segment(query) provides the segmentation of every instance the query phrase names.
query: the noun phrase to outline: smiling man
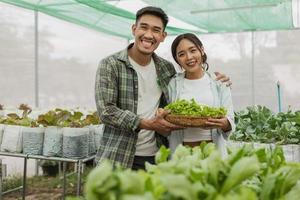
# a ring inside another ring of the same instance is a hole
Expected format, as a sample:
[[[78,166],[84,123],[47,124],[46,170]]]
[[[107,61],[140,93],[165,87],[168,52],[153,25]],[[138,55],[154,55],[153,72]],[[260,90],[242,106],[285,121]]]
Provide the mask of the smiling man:
[[[103,136],[97,154],[96,160],[99,165],[103,160],[108,159],[115,164],[119,164],[123,167],[131,168],[136,170],[145,168],[145,162],[154,163],[154,157],[160,146],[163,144],[167,145],[166,135],[172,131],[184,128],[167,122],[164,118],[165,113],[157,113],[158,108],[164,106],[168,97],[167,88],[169,82],[171,78],[176,72],[173,65],[166,60],[156,55],[154,52],[167,35],[165,29],[168,22],[168,17],[162,9],[155,7],[146,7],[139,10],[136,15],[136,21],[132,28],[132,33],[135,39],[134,43],[130,44],[126,49],[105,58],[100,63],[96,75],[95,92],[96,104],[99,116],[104,126]]]

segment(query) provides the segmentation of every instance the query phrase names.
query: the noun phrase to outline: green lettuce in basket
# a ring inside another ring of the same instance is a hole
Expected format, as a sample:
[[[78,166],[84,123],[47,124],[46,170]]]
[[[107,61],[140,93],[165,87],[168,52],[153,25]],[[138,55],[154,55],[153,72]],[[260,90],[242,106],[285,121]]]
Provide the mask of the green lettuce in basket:
[[[171,103],[164,107],[164,109],[171,111],[171,114],[178,115],[196,116],[199,117],[211,117],[216,118],[223,117],[225,116],[227,112],[226,108],[222,107],[212,107],[205,105],[201,105],[197,103],[194,99],[188,100],[183,99],[179,99]]]

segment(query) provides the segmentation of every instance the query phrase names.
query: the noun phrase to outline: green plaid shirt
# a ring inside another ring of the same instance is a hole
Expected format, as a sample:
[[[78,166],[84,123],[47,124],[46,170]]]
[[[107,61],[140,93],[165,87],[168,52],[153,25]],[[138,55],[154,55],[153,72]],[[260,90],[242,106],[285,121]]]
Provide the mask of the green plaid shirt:
[[[119,164],[123,167],[132,167],[134,157],[136,148],[136,144],[138,136],[138,126],[141,120],[137,115],[138,91],[138,79],[137,74],[131,65],[128,58],[128,50],[134,44],[130,44],[129,47],[124,50],[110,56],[102,60],[99,65],[96,76],[95,91],[95,96],[98,113],[103,124],[105,125],[103,135],[100,146],[97,153],[96,160],[99,165],[104,159],[108,159],[115,164]],[[161,98],[161,106],[164,106],[167,98],[167,87],[171,78],[176,72],[173,65],[169,62],[153,53],[153,59],[155,64],[157,75],[157,83],[162,90],[163,94]],[[158,147],[165,142],[166,138],[156,133],[156,140]]]

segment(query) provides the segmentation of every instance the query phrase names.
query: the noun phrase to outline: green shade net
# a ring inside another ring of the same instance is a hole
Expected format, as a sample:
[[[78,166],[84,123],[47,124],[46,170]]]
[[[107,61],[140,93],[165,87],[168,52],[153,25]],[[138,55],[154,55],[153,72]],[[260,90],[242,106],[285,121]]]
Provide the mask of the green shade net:
[[[291,29],[293,28],[292,4],[292,0],[183,0],[142,0],[147,4],[163,8],[169,15],[205,30],[208,32],[235,32],[251,30],[268,30]]]
[[[135,14],[132,13],[123,9],[118,8],[112,5],[100,0],[0,0],[0,2],[3,2],[22,7],[28,9],[35,10],[57,18],[90,28],[98,31],[117,36],[129,39],[132,38],[131,29],[132,24],[134,24],[135,20]],[[189,30],[168,26],[166,29],[169,35],[175,35],[186,32],[196,32]]]
[[[268,30],[293,29],[292,0],[142,0],[147,4],[163,8],[167,14],[199,28],[199,32],[168,26],[166,30],[169,35],[175,35],[186,32],[203,33],[208,32],[235,32],[253,30]],[[0,2],[4,2],[25,8],[39,11],[46,14],[108,34],[130,39],[132,38],[131,27],[135,20],[135,14],[123,9],[114,6],[103,0],[0,0]]]

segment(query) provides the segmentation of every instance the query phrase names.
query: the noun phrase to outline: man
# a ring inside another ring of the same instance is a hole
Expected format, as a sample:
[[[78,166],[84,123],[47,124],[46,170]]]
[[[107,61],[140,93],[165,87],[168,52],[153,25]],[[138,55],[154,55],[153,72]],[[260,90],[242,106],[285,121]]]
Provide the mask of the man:
[[[135,39],[134,43],[129,45],[126,49],[110,56],[101,61],[98,68],[96,77],[95,92],[96,102],[98,113],[102,122],[105,126],[100,146],[97,153],[96,162],[101,163],[104,159],[108,159],[115,164],[119,164],[123,167],[135,169],[145,169],[145,161],[154,164],[154,157],[160,146],[166,142],[164,135],[168,134],[173,130],[181,129],[182,127],[172,124],[163,119],[166,113],[156,113],[159,107],[164,106],[168,97],[167,88],[170,79],[176,72],[173,65],[166,60],[157,56],[154,52],[167,35],[165,29],[168,22],[168,17],[161,8],[154,7],[146,7],[139,10],[136,15],[136,21],[132,28],[132,33]],[[218,78],[225,78],[222,75]]]

